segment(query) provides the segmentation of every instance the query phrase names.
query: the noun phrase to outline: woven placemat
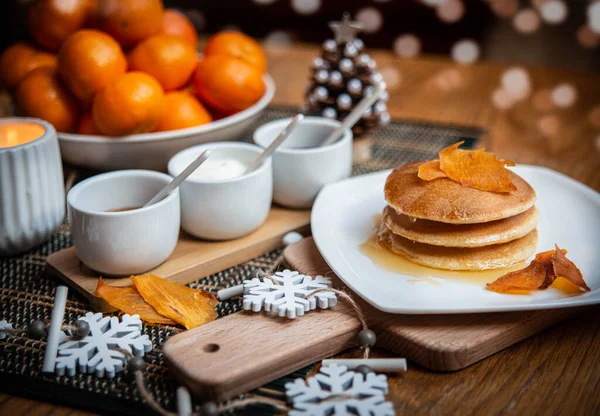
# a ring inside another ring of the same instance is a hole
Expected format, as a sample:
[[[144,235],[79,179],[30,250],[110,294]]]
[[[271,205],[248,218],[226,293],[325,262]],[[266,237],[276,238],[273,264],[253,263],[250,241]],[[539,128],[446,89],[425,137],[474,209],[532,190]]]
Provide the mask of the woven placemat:
[[[91,410],[104,414],[133,414],[150,411],[142,402],[134,384],[121,373],[113,379],[98,378],[93,375],[79,374],[73,377],[48,375],[41,373],[45,340],[38,341],[22,336],[10,336],[0,342],[0,391]],[[52,253],[72,245],[66,221],[48,241],[27,253],[18,256],[0,259],[0,320],[5,319],[16,328],[24,328],[34,320],[49,321],[56,287],[61,283],[45,274],[45,258]],[[477,129],[433,125],[411,122],[394,121],[371,136],[371,158],[354,166],[354,175],[395,167],[409,162],[433,158],[439,150],[459,140],[466,140],[465,146],[472,146],[482,132]],[[178,328],[156,325],[144,325],[144,331],[153,343],[153,350],[145,356],[148,367],[145,376],[150,391],[165,408],[175,411],[175,391],[177,384],[169,374],[163,359],[161,345],[172,335],[182,330]],[[222,288],[238,284],[250,277],[255,269],[269,267],[280,252],[276,250],[247,262],[193,282],[189,286],[215,292]],[[309,367],[257,389],[254,393],[279,398],[283,398],[284,384],[290,380],[307,375]],[[90,310],[85,300],[71,290],[66,309],[65,322],[72,322]],[[294,115],[295,110],[278,108],[265,110],[251,131],[265,122]],[[241,301],[237,299],[220,303],[217,308],[219,318],[241,310]],[[236,414],[271,414],[270,408],[263,406],[250,406]],[[93,172],[81,172],[80,179]],[[250,132],[243,140],[250,141]]]

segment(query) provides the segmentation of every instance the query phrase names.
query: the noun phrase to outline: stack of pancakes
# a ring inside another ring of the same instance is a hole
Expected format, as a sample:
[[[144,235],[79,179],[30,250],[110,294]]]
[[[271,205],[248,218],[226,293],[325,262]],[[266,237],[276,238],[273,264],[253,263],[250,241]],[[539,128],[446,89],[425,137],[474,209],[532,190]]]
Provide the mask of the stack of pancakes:
[[[517,190],[506,193],[493,193],[465,187],[447,177],[426,182],[418,177],[418,162],[395,169],[388,177],[385,186],[385,199],[389,205],[384,210],[378,234],[378,242],[392,252],[403,256],[416,263],[429,267],[451,270],[482,270],[508,267],[525,260],[535,252],[538,237],[537,233],[538,213],[534,205],[536,197],[534,190],[526,181],[511,171],[510,177]]]

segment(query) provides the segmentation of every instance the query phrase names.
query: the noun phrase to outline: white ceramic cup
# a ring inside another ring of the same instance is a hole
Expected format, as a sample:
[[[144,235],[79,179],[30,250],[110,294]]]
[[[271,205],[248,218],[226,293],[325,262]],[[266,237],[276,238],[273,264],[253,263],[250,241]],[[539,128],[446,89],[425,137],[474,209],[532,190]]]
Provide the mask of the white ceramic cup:
[[[53,234],[62,222],[65,214],[63,173],[56,131],[52,125],[45,121],[31,118],[1,118],[0,124],[33,123],[40,125],[44,132],[39,139],[17,146],[4,148],[0,148],[0,256],[11,255],[28,250],[41,243]]]
[[[280,205],[292,208],[306,208],[311,207],[319,191],[324,185],[349,177],[352,170],[352,132],[347,128],[342,137],[332,144],[322,147],[316,147],[335,129],[342,124],[337,121],[319,117],[306,117],[276,151],[273,155],[273,167],[274,187],[273,200]],[[255,131],[253,137],[254,142],[264,148],[268,147],[272,142],[292,119],[288,118],[266,123]]]
[[[273,184],[271,158],[268,158],[263,164],[253,171],[233,179],[218,180],[198,179],[190,176],[180,186],[182,228],[191,235],[207,240],[226,240],[238,238],[251,233],[262,225],[268,216],[272,201]],[[168,163],[168,173],[175,177],[204,150],[211,149],[210,159],[223,158],[235,159],[248,166],[263,150],[255,145],[239,142],[226,142],[224,143],[211,143],[191,147],[176,154]]]
[[[143,273],[163,263],[172,253],[177,243],[180,227],[180,213],[179,190],[175,190],[162,200],[148,207],[119,212],[106,212],[113,210],[143,206],[147,202],[172,179],[169,175],[153,171],[139,170],[123,170],[98,175],[83,181],[72,188],[67,196],[68,212],[71,234],[75,244],[77,256],[88,267],[100,273],[108,275],[126,275]]]

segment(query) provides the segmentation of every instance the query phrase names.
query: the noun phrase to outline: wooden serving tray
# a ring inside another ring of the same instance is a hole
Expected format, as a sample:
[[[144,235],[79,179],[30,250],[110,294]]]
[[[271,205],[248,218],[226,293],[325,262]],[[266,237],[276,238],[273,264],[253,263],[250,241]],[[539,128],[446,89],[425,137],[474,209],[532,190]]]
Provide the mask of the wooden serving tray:
[[[344,302],[340,302],[334,309],[314,311],[292,320],[262,313],[239,312],[172,337],[164,345],[163,354],[172,373],[198,397],[211,400],[224,400],[255,388],[310,364],[356,346],[356,336],[361,328],[355,314]],[[579,312],[583,308],[572,308],[536,311],[450,315],[404,315],[384,313],[371,306],[354,294],[353,299],[358,301],[370,328],[377,333],[377,347],[385,349],[430,369],[438,371],[454,371],[464,368],[571,316]],[[290,268],[312,276],[319,274],[334,276],[319,253],[311,237],[286,248],[283,254]],[[341,282],[334,277],[334,286],[341,287]]]
[[[249,235],[239,239],[222,242],[203,241],[190,236],[182,232],[174,252],[165,262],[150,272],[159,276],[181,283],[186,284],[211,274],[242,263],[252,258],[282,246],[282,237],[287,233],[293,231],[304,233],[309,232],[310,210],[291,210],[273,206],[263,227]],[[111,312],[116,310],[94,294],[100,274],[91,270],[81,263],[76,255],[75,246],[54,253],[47,257],[47,272],[58,277],[89,300],[93,309],[100,312]],[[117,286],[132,285],[129,277],[117,278],[107,277],[107,283]]]

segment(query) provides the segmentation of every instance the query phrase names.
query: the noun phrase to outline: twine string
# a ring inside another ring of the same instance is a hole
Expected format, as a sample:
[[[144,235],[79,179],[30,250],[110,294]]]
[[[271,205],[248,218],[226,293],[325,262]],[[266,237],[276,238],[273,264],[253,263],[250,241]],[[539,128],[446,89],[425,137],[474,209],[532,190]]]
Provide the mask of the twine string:
[[[166,410],[155,400],[150,392],[146,387],[144,383],[144,376],[142,371],[135,371],[135,379],[137,387],[139,392],[142,397],[146,402],[154,411],[163,416],[177,416],[177,414]]]
[[[0,331],[10,335],[17,335],[24,334],[28,332],[28,329],[12,328],[4,328],[0,330]],[[66,324],[68,325],[65,325],[61,326],[60,330],[62,331],[66,331],[68,330],[72,331],[76,329],[76,326]],[[48,322],[46,325],[45,323],[45,328],[49,328],[50,324]]]
[[[324,292],[330,292],[334,293],[341,299],[347,302],[351,306],[355,313],[361,325],[363,330],[368,329],[367,323],[363,313],[360,307],[354,299],[348,294],[344,291],[332,288],[320,288],[322,289],[317,289],[309,293],[307,297],[315,296],[316,294]],[[370,352],[370,347],[366,345],[363,349],[363,358],[368,360]]]
[[[27,333],[27,330],[25,329],[11,328],[4,328],[0,330],[0,331],[6,334],[12,335],[16,335],[20,334]]]

